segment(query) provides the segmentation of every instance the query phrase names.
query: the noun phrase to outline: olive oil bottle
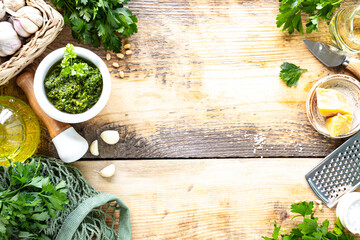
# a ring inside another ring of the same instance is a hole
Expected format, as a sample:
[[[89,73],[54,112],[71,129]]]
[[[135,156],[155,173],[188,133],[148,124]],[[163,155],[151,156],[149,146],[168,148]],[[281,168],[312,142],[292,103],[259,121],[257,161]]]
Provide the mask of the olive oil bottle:
[[[40,127],[36,116],[32,109],[22,101],[13,97],[4,96],[0,96],[0,165],[9,165],[9,161],[24,161],[36,151],[40,138]]]

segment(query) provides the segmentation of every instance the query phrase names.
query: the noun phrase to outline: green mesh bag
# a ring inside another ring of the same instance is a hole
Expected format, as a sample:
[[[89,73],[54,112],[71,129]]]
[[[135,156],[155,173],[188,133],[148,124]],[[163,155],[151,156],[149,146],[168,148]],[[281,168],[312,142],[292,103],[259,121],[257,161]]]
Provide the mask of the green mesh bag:
[[[84,178],[78,169],[68,164],[64,164],[59,160],[51,158],[39,157],[35,161],[42,161],[41,175],[45,177],[50,176],[53,184],[56,185],[62,180],[66,182],[68,190],[67,195],[68,195],[69,203],[64,211],[57,212],[58,217],[55,219],[51,219],[47,222],[48,228],[42,232],[53,240],[131,240],[131,235],[130,216],[128,207],[117,197],[108,193],[102,193],[94,189]],[[0,166],[0,184],[6,188],[10,177],[6,167]]]

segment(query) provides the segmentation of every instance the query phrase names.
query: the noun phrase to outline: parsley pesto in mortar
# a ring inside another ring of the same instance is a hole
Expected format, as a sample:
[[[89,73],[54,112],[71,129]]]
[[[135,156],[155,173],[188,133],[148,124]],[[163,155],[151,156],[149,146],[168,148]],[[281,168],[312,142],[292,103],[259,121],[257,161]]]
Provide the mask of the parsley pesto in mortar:
[[[46,95],[50,102],[59,110],[63,112],[74,114],[82,113],[94,106],[99,99],[102,91],[102,77],[99,69],[92,64],[82,59],[77,57],[73,45],[68,44],[65,49],[63,59],[52,67],[48,73],[44,82]]]

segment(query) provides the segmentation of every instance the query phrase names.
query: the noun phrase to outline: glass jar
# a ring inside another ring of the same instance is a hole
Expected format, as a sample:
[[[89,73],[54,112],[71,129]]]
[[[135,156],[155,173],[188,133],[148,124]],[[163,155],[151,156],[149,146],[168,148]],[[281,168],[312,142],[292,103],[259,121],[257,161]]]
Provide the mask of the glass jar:
[[[18,161],[22,162],[34,154],[40,141],[40,128],[39,123],[35,114],[29,106],[22,101],[13,97],[4,96],[0,96],[0,165],[9,165],[9,161]]]
[[[348,230],[354,234],[359,235],[360,233],[360,217],[359,219],[360,213],[360,193],[358,192],[354,192],[346,194],[342,197],[341,198],[337,205],[336,214],[339,218],[343,226]]]
[[[335,14],[331,20],[329,32],[332,39],[333,43],[343,50],[347,52],[360,52],[360,6],[350,6],[344,8],[340,10]]]

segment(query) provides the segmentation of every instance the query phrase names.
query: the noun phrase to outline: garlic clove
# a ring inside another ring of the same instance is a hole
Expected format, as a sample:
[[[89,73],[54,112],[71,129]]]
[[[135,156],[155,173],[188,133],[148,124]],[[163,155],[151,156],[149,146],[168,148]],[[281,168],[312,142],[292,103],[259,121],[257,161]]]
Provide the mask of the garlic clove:
[[[31,36],[31,34],[24,30],[24,28],[22,26],[21,22],[17,19],[13,19],[13,26],[18,35],[25,38]]]
[[[103,132],[102,132],[100,136],[105,143],[112,145],[117,143],[120,139],[120,137],[118,131],[114,130],[107,130]]]
[[[90,153],[95,156],[99,156],[98,141],[99,140],[95,140],[91,143],[90,148]]]
[[[0,1],[0,21],[5,17],[6,13],[6,11],[5,11],[3,3]]]
[[[3,0],[3,2],[6,8],[7,8],[13,11],[17,11],[18,10],[26,5],[25,2],[25,0]]]
[[[4,22],[0,22],[0,57],[3,57],[11,55],[15,53],[22,45],[22,44],[18,36],[11,23],[3,21]]]
[[[30,20],[26,18],[17,18],[15,19],[19,20],[24,30],[29,33],[32,34],[39,30],[39,27],[34,23]]]
[[[35,23],[35,24],[39,29],[43,24],[43,17],[39,15],[35,14],[29,14],[25,17],[28,19],[34,23]]]
[[[26,17],[26,15],[31,14],[36,14],[42,16],[42,13],[36,8],[29,6],[25,6],[21,8],[16,12],[17,17]]]
[[[116,169],[114,164],[110,164],[110,165],[102,169],[99,173],[102,177],[112,177],[115,173],[115,171]]]

